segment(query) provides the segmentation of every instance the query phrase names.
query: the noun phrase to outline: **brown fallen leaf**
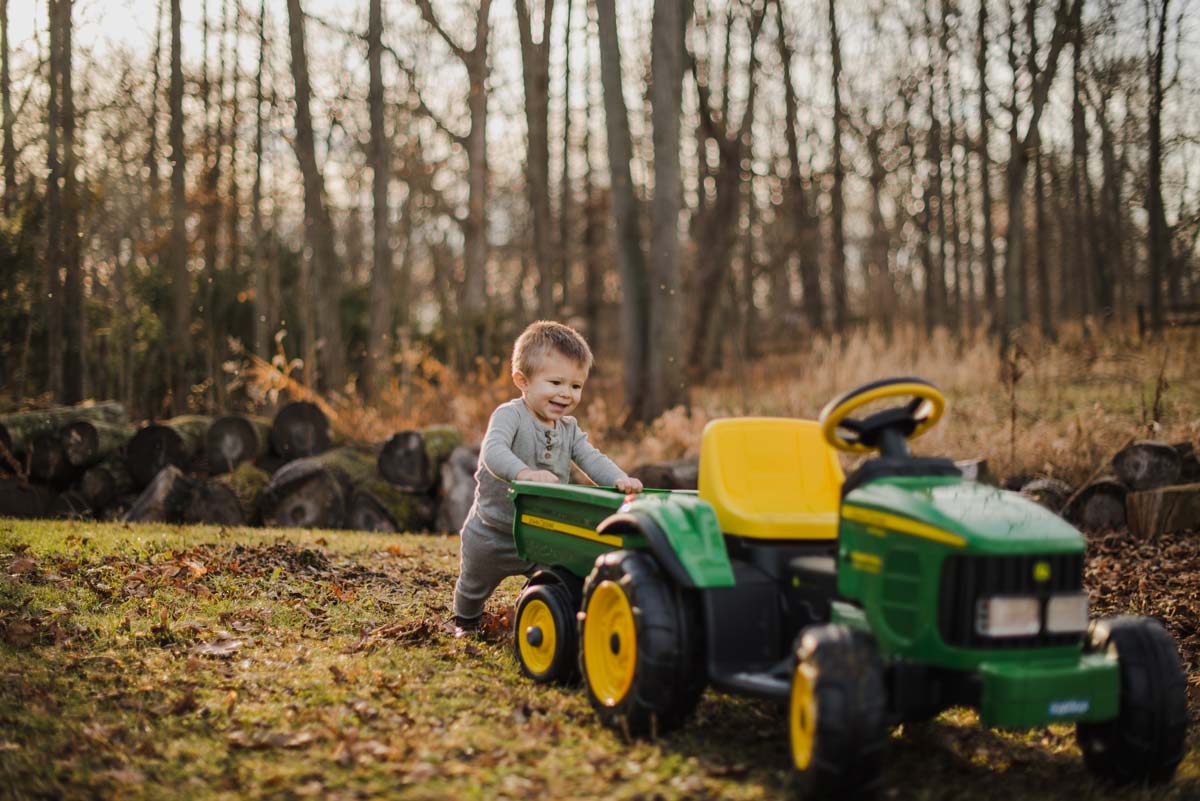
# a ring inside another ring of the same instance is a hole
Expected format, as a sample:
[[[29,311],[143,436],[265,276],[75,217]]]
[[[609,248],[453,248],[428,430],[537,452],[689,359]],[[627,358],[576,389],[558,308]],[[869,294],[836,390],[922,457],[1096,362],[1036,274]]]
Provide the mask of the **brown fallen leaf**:
[[[12,646],[18,648],[23,648],[28,646],[32,643],[36,636],[36,629],[33,625],[23,622],[15,622],[5,627],[3,634],[5,640]]]
[[[315,735],[306,731],[284,732],[249,732],[239,729],[229,733],[227,737],[228,742],[235,747],[248,749],[285,748],[297,748],[309,744],[315,739]]]
[[[227,657],[232,655],[242,646],[246,644],[246,640],[238,639],[220,639],[200,644],[192,649],[191,653],[195,655],[217,657]]]
[[[18,557],[11,562],[9,568],[10,573],[16,575],[25,574],[37,571],[37,564],[34,559],[26,557]]]

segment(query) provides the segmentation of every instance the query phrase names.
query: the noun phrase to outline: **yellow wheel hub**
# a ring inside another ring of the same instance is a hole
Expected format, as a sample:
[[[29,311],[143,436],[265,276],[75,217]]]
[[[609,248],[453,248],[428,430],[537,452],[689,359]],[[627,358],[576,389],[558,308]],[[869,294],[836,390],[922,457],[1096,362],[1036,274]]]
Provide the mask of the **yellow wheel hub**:
[[[548,605],[540,599],[534,599],[523,607],[517,625],[518,646],[521,659],[532,674],[539,675],[546,673],[552,666],[556,652],[557,640],[554,617]]]
[[[611,707],[621,702],[628,692],[633,680],[636,667],[637,649],[633,612],[625,593],[618,584],[609,579],[601,582],[591,594],[586,611],[583,640],[584,666],[588,682],[595,696],[603,705]]]
[[[794,672],[789,705],[789,731],[792,756],[795,767],[800,770],[807,770],[811,762],[814,748],[817,718],[817,709],[813,693],[813,682],[805,665],[800,665]]]

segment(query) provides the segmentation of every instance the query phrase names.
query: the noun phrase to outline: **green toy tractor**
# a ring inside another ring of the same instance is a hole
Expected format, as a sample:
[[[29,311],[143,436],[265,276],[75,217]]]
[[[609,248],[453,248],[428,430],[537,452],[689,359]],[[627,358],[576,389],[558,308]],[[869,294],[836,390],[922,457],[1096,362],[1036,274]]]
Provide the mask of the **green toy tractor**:
[[[984,725],[1016,730],[1074,721],[1086,765],[1114,782],[1168,781],[1184,754],[1187,724],[1185,681],[1174,641],[1156,620],[1125,617],[1090,622],[1083,580],[1085,538],[1064,520],[1021,496],[964,479],[949,459],[913,456],[907,444],[937,423],[946,404],[935,386],[916,378],[869,383],[830,402],[816,421],[757,418],[716,420],[703,433],[698,491],[647,491],[631,497],[606,488],[515,482],[511,492],[516,508],[514,538],[521,557],[543,566],[520,593],[515,617],[514,648],[521,670],[536,682],[573,682],[581,675],[591,703],[605,725],[633,736],[662,733],[682,725],[706,688],[779,700],[786,704],[791,754],[801,792],[853,796],[878,784],[889,726],[928,719],[952,706],[974,707]],[[845,477],[838,451],[877,454]]]

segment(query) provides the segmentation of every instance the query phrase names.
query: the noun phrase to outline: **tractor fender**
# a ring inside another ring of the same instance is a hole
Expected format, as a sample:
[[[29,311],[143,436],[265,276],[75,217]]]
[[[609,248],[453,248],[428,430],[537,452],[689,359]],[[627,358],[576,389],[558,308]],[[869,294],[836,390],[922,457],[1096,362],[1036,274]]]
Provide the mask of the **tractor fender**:
[[[632,501],[603,521],[595,528],[598,533],[637,533],[645,538],[648,548],[675,583],[684,587],[705,588],[734,586],[734,576],[719,523],[710,504],[690,495],[665,501],[660,500]]]
[[[642,535],[646,540],[650,550],[658,561],[664,568],[674,583],[686,587],[696,587],[695,582],[684,567],[678,556],[673,550],[662,529],[645,513],[619,513],[606,518],[597,529],[597,533],[621,534],[628,533]]]
[[[564,587],[570,594],[577,607],[581,603],[583,583],[582,579],[564,568],[548,567],[543,567],[538,569],[527,579],[525,587],[540,585],[558,584]]]

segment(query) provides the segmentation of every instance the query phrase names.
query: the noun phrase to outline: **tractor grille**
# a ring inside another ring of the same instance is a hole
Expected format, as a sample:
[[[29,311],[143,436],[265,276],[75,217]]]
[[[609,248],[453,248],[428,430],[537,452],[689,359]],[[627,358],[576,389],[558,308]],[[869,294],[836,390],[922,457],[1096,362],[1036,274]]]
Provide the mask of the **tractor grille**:
[[[1049,634],[1044,631],[1046,601],[1051,594],[1077,592],[1083,589],[1083,553],[1028,556],[951,556],[946,558],[942,568],[940,591],[939,630],[944,642],[952,646],[997,649],[1010,649],[1071,644],[1080,641],[1082,633]],[[975,630],[976,599],[998,595],[1022,595],[1039,597],[1041,603],[1042,633],[1030,636],[994,638],[979,635]],[[1036,581],[1034,575],[1039,562],[1049,565],[1050,577],[1043,581]]]

